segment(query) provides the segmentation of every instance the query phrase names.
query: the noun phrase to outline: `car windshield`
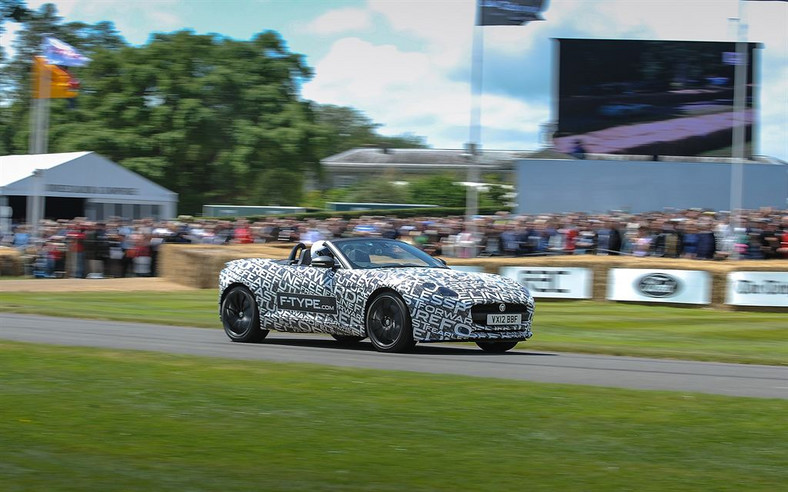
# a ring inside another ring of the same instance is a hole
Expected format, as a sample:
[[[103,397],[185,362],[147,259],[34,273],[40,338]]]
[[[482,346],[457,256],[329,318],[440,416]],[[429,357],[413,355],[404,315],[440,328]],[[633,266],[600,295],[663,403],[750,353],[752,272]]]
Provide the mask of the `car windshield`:
[[[334,244],[343,254],[354,268],[366,269],[411,267],[432,268],[446,268],[443,263],[411,245],[400,241],[383,239],[355,239],[338,241]]]

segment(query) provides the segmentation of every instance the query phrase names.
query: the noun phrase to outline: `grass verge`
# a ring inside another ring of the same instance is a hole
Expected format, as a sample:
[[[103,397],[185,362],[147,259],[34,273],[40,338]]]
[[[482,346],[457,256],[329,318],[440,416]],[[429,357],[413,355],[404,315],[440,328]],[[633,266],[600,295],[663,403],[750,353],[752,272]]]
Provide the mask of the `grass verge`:
[[[739,312],[587,301],[537,303],[533,339],[520,347],[535,350],[562,351],[729,362],[788,365],[788,323],[784,313]],[[180,292],[136,292],[0,293],[0,311],[45,315],[102,319],[219,328],[217,294],[214,289]]]
[[[0,469],[4,490],[413,490],[777,490],[788,481],[788,405],[786,401],[584,387],[438,375],[402,373],[294,364],[238,361],[125,351],[54,347],[0,342],[2,417],[0,421]]]

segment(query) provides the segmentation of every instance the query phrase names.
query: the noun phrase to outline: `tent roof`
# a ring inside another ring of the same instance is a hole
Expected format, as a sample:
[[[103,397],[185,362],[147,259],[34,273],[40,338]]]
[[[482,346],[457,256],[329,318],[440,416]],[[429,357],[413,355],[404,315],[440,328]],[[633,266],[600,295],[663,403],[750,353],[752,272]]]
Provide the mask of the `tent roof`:
[[[75,152],[68,153],[0,156],[0,195],[11,196],[30,196],[36,193],[36,186],[40,186],[37,192],[49,197],[89,198],[93,200],[102,200],[134,202],[166,201],[171,202],[177,201],[177,194],[134,172],[94,152]],[[43,179],[37,184],[33,174],[37,170],[43,171]]]
[[[92,153],[93,152],[72,152],[68,153],[39,154],[25,155],[12,155],[0,156],[0,188],[19,181],[32,175],[35,170],[40,169],[50,169],[65,163]]]

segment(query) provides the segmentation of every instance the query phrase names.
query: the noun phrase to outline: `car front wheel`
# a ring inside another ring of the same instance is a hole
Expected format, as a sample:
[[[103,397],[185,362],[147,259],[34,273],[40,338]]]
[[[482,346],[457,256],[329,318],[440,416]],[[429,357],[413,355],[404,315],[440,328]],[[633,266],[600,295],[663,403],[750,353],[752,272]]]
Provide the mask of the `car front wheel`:
[[[221,306],[221,318],[225,332],[233,342],[259,342],[267,336],[268,330],[261,329],[258,308],[253,295],[245,286],[234,286],[226,295]]]
[[[404,352],[410,350],[414,345],[411,321],[407,307],[399,295],[392,292],[383,292],[374,298],[367,311],[366,320],[366,326],[367,334],[375,349],[382,352]]]
[[[490,353],[503,353],[515,347],[518,343],[518,341],[477,341],[476,344],[484,351]]]

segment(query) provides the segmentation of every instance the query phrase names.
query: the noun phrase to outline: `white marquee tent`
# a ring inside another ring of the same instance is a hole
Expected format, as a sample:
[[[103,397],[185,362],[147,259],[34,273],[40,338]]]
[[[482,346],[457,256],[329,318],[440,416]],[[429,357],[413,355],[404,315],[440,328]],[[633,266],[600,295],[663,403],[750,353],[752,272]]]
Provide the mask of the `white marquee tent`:
[[[45,218],[70,218],[82,215],[90,220],[104,220],[110,217],[119,217],[130,219],[149,217],[164,219],[173,218],[177,212],[177,194],[93,152],[64,153],[0,156],[0,210],[5,210],[7,216],[10,208],[14,220],[32,222],[34,217]]]

